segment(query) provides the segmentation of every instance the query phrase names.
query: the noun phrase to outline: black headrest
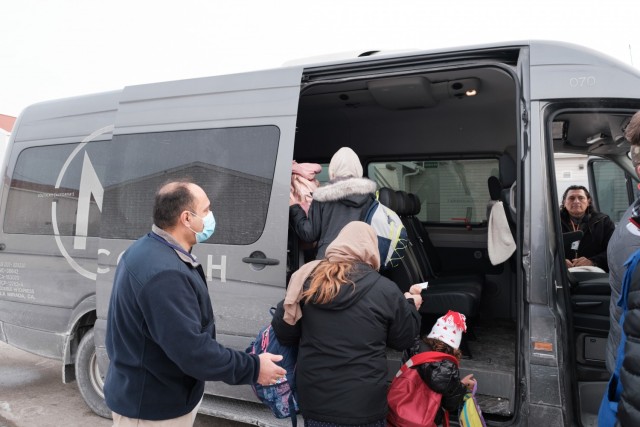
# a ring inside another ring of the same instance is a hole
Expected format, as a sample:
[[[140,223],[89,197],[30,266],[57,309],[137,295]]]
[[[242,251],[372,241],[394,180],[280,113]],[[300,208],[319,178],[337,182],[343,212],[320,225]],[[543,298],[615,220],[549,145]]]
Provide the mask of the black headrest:
[[[414,216],[418,215],[421,209],[420,199],[419,198],[416,194],[412,193],[407,193],[407,197],[409,201],[409,215],[413,215]]]
[[[502,191],[502,185],[500,181],[497,177],[491,175],[488,179],[488,187],[491,200],[495,201],[500,199],[501,189]]]
[[[397,206],[395,190],[385,187],[379,189],[378,194],[378,201],[392,210],[396,211],[396,204]]]
[[[399,190],[395,192],[396,207],[395,212],[400,216],[407,216],[411,215],[410,213],[411,203],[406,192]]]

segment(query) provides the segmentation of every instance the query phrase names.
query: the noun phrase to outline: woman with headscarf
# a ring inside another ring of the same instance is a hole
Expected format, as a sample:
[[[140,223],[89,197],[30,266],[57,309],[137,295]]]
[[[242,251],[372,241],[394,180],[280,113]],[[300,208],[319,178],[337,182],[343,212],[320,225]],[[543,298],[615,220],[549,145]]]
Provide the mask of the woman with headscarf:
[[[396,284],[378,273],[380,262],[376,233],[370,225],[358,220],[347,224],[332,243],[328,245],[324,259],[310,262],[293,274],[284,300],[279,303],[273,318],[272,325],[278,339],[283,345],[299,345],[299,350],[296,371],[298,399],[306,427],[350,425],[384,427],[387,411],[387,373],[386,346],[403,351],[411,346],[420,329],[420,317],[418,309],[422,301],[419,295],[402,294]]]
[[[347,147],[341,147],[333,156],[329,165],[329,182],[314,191],[313,198],[307,214],[299,204],[290,205],[290,218],[291,224],[296,233],[301,240],[308,243],[317,242],[317,252],[316,259],[323,259],[327,247],[345,225],[352,221],[362,221],[374,200],[377,187],[376,182],[363,177],[363,169],[357,154],[351,149]]]

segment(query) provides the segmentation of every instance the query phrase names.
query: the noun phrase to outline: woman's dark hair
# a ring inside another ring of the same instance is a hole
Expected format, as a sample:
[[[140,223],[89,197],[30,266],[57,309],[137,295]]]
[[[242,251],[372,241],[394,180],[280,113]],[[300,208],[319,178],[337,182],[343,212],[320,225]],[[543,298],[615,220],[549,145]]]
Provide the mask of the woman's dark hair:
[[[459,349],[455,349],[449,345],[437,339],[425,337],[421,339],[434,351],[440,352],[452,355],[459,360],[462,358],[462,353]]]
[[[194,197],[188,186],[191,181],[184,180],[180,181],[173,181],[163,184],[156,194],[153,212],[153,220],[155,225],[160,228],[164,229],[172,227],[176,224],[180,214],[185,210],[190,210],[194,202]]]
[[[562,198],[562,202],[560,206],[561,210],[566,210],[564,206],[569,191],[580,190],[584,191],[589,203],[586,212],[589,213],[595,212],[595,209],[592,204],[592,198],[587,188],[581,185],[570,185],[565,191]]]

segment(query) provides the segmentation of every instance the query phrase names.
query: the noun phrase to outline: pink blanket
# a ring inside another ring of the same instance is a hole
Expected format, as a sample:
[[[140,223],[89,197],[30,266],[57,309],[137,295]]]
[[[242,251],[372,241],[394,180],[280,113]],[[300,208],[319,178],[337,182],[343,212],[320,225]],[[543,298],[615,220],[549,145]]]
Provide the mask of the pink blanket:
[[[305,213],[307,213],[313,197],[313,193],[319,185],[319,181],[314,176],[322,171],[321,165],[313,163],[298,163],[293,159],[292,166],[292,172],[290,190],[290,198],[289,205],[298,204],[305,210]]]

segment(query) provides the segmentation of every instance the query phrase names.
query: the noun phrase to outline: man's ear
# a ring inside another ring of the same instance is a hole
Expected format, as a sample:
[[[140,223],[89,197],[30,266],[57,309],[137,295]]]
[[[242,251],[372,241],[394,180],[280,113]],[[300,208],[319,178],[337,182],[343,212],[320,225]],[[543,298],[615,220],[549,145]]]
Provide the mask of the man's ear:
[[[185,224],[189,224],[190,222],[190,215],[189,211],[186,210],[182,212],[179,217],[179,222]]]
[[[637,165],[636,163],[635,170],[636,174],[640,179],[640,163],[638,163]]]

